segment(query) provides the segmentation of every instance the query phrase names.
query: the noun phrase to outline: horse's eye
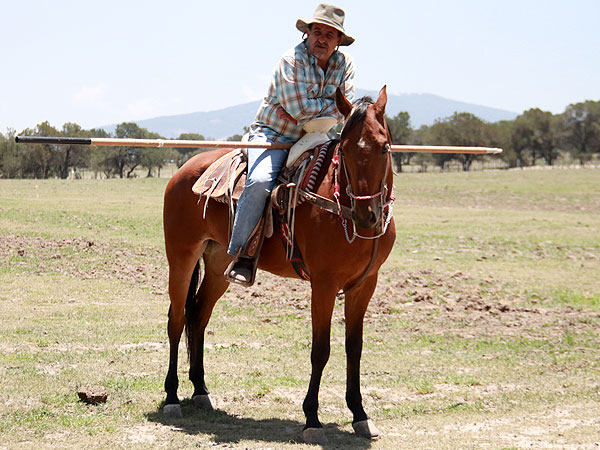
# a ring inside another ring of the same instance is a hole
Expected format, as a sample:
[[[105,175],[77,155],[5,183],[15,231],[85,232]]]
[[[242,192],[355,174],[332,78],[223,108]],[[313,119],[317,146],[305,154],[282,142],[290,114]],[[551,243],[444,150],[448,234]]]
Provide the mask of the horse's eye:
[[[382,149],[382,153],[386,154],[384,153],[390,152],[391,148],[389,143],[386,142],[383,146]]]

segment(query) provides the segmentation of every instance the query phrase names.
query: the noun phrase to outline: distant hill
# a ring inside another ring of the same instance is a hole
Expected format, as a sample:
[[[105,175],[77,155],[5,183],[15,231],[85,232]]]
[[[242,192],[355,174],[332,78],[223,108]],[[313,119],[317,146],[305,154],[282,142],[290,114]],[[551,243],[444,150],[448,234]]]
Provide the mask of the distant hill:
[[[457,112],[468,112],[488,122],[497,122],[503,120],[513,120],[519,115],[514,112],[473,104],[457,101],[431,94],[401,94],[399,95],[388,95],[388,100],[386,108],[386,112],[388,116],[392,117],[400,112],[405,111],[409,113],[412,127],[417,128],[423,125],[432,125],[436,119],[445,118],[450,116]],[[375,99],[377,98],[379,91],[370,91],[357,89],[357,97],[368,95]]]
[[[159,117],[135,121],[139,126],[168,138],[176,138],[182,133],[199,133],[208,138],[223,139],[234,134],[241,134],[244,126],[248,126],[252,121],[261,101],[255,101],[218,110]],[[436,119],[448,117],[457,112],[469,112],[488,122],[496,122],[502,120],[512,120],[517,117],[517,113],[484,106],[461,102],[430,94],[402,94],[398,95],[389,95],[386,110],[387,115],[392,117],[404,110],[410,114],[412,128],[418,128],[422,125],[432,125]],[[367,95],[377,98],[378,91],[373,91],[357,89],[357,98]],[[101,127],[109,131],[114,131],[115,125]]]

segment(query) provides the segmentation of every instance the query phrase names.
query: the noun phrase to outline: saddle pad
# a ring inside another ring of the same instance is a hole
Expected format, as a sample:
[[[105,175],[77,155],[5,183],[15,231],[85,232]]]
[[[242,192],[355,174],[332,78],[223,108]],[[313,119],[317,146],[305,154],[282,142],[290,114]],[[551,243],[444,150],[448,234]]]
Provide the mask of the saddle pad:
[[[212,163],[205,171],[195,183],[192,188],[193,192],[200,196],[205,196],[219,200],[223,200],[228,193],[233,193],[234,200],[238,198],[245,182],[245,176],[242,176],[246,169],[246,160],[243,155],[241,150],[234,150],[224,155]]]
[[[309,192],[313,192],[317,190],[326,175],[333,156],[333,151],[337,142],[336,140],[331,140],[316,147],[315,148],[313,157],[300,184],[301,189]]]

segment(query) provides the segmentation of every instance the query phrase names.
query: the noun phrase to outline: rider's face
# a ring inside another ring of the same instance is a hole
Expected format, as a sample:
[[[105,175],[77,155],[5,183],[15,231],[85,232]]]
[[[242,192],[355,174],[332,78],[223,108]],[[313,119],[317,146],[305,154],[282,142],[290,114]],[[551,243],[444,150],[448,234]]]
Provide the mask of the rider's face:
[[[343,36],[334,28],[330,26],[318,23],[313,23],[311,28],[306,31],[307,35],[307,42],[310,53],[316,57],[322,67],[327,65],[329,59],[337,47],[341,43]]]

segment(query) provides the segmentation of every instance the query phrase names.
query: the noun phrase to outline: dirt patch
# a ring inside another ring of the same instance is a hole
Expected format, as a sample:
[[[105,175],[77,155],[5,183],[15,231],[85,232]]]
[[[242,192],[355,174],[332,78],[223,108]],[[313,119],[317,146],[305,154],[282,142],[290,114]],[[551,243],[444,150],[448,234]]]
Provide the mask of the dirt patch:
[[[596,405],[583,403],[576,405],[564,405],[558,408],[550,408],[544,411],[523,416],[496,418],[492,418],[470,423],[446,425],[441,429],[447,433],[459,433],[470,439],[484,440],[483,436],[492,436],[508,445],[520,448],[550,448],[569,449],[596,448],[600,447],[600,441],[586,446],[584,443],[585,439],[578,440],[577,436],[585,429],[591,430],[597,428],[600,424],[600,420],[592,412]]]
[[[439,335],[453,334],[466,338],[485,335],[533,338],[537,336],[561,336],[565,334],[596,333],[600,317],[600,312],[567,306],[558,308],[531,305],[521,294],[504,290],[500,281],[491,277],[480,279],[463,272],[443,273],[430,270],[416,271],[380,271],[379,283],[366,315],[366,322],[385,322],[398,315],[410,325],[410,331]],[[6,235],[0,242],[0,261],[39,273],[59,273],[82,279],[116,279],[128,283],[149,286],[154,294],[166,295],[168,270],[163,250],[152,247],[138,247],[81,239],[50,239],[17,235]],[[271,315],[266,314],[263,321],[274,321],[280,313],[290,307],[297,311],[299,320],[310,321],[310,284],[304,281],[281,278],[259,270],[256,285],[247,289],[233,285],[223,297],[229,302],[245,305],[267,305],[275,309]],[[336,315],[334,320],[343,321],[343,317]]]
[[[600,312],[581,308],[576,309],[570,306],[555,308],[532,305],[522,294],[506,291],[499,280],[489,276],[484,279],[478,279],[459,271],[452,273],[441,273],[429,270],[424,270],[419,272],[383,272],[368,312],[368,320],[392,313],[400,313],[407,319],[415,323],[414,331],[425,331],[429,334],[456,334],[462,337],[472,337],[481,335],[514,336],[533,338],[541,334],[553,336],[563,335],[567,331],[574,334],[590,331],[595,333],[600,317]]]
[[[377,288],[369,306],[365,320],[371,323],[386,322],[399,314],[406,323],[413,324],[410,331],[433,335],[456,335],[468,338],[479,336],[517,336],[525,338],[544,336],[558,336],[591,332],[595,334],[600,320],[600,312],[568,306],[561,308],[528,305],[528,301],[523,296],[503,290],[499,281],[491,277],[481,280],[461,272],[445,273],[426,270],[417,272],[381,272]],[[283,279],[264,272],[259,272],[255,286],[245,289],[234,285],[224,297],[229,301],[244,304],[261,304],[291,306],[297,310],[300,319],[310,321],[310,285],[305,281]],[[334,320],[344,321],[339,315],[335,315]],[[276,320],[266,315],[265,321]],[[273,312],[274,318],[281,313]],[[338,299],[338,303],[343,303],[343,299]]]
[[[129,283],[150,286],[159,294],[165,294],[167,281],[166,259],[162,250],[151,247],[133,247],[126,244],[118,244],[78,238],[54,239],[16,235],[4,235],[0,241],[0,261],[37,273],[58,273],[81,279],[115,279]]]
[[[167,436],[169,431],[168,427],[155,424],[145,424],[143,425],[139,425],[125,430],[123,440],[125,445],[129,444],[151,446],[157,443],[156,441]]]

